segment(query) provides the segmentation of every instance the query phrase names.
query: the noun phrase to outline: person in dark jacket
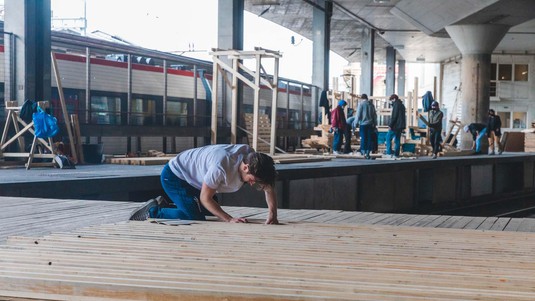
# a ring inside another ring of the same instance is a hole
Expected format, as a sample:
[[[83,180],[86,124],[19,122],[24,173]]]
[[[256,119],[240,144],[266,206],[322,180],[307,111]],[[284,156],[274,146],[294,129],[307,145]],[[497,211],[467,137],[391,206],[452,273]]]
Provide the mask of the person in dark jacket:
[[[437,155],[440,150],[442,139],[441,135],[442,129],[442,125],[443,113],[444,112],[440,111],[438,102],[433,101],[431,105],[431,110],[429,116],[430,140],[431,146],[432,144],[433,159],[437,159]]]
[[[392,103],[392,113],[389,124],[389,129],[386,136],[386,154],[392,156],[399,157],[401,148],[400,143],[401,134],[403,130],[406,126],[406,110],[404,105],[396,94],[392,94],[389,99]],[[394,152],[392,152],[391,143],[394,138]]]
[[[334,137],[333,138],[333,154],[341,154],[341,146],[343,137],[346,130],[347,125],[344,111],[344,107],[348,104],[345,100],[340,100],[337,107],[331,112],[331,128],[333,132]]]
[[[464,127],[464,131],[468,133],[469,132],[471,133],[473,140],[473,142],[472,149],[475,150],[475,154],[480,154],[481,152],[481,142],[482,140],[486,135],[487,128],[486,128],[485,124],[479,123],[472,123]]]
[[[498,149],[498,154],[501,155],[503,151],[502,146],[500,142],[501,134],[501,120],[499,116],[495,114],[495,110],[491,109],[489,111],[489,118],[487,122],[487,133],[489,144],[489,155],[494,155],[495,151],[494,142],[496,142]]]

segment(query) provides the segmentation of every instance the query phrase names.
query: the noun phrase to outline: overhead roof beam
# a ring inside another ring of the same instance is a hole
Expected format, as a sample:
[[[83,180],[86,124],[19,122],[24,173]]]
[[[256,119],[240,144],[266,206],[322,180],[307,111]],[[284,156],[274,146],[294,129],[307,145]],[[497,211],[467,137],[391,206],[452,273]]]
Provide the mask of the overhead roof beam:
[[[368,28],[376,30],[378,33],[383,34],[386,32],[419,32],[418,30],[414,30],[392,29],[387,29],[379,28],[370,23],[364,19],[355,14],[351,11],[340,4],[334,1],[332,1],[333,3],[337,8],[348,16],[361,23],[367,26]],[[303,1],[310,2],[306,0],[305,0]]]

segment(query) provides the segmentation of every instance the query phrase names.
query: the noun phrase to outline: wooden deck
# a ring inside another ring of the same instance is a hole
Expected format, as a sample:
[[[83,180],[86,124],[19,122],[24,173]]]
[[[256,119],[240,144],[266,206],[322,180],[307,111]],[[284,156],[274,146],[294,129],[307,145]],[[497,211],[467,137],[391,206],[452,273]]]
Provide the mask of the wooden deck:
[[[316,210],[280,210],[281,225],[261,225],[266,208],[225,207],[232,215],[250,217],[252,224],[232,224],[209,221],[177,226],[158,225],[148,222],[126,222],[126,217],[137,204],[94,201],[0,198],[5,210],[1,211],[0,230],[4,243],[0,245],[0,299],[27,298],[55,300],[356,300],[535,300],[535,232],[530,219],[515,219],[402,215]]]

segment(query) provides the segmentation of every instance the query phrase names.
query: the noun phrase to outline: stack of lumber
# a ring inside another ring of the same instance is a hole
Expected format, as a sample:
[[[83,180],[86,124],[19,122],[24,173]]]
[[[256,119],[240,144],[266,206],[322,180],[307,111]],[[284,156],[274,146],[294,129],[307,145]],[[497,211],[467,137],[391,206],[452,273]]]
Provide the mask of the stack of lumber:
[[[289,154],[279,154],[272,156],[272,157],[275,163],[281,164],[290,163],[303,163],[312,162],[327,161],[332,159],[330,157],[326,157],[322,155],[309,155]]]
[[[270,145],[267,143],[270,141],[271,133],[271,123],[268,115],[264,114],[259,114],[258,131],[258,137],[260,138],[257,142],[257,147],[256,151],[266,153],[270,153]],[[245,126],[248,132],[247,136],[249,143],[249,145],[253,146],[253,131],[254,115],[251,113],[244,113]]]
[[[322,125],[319,125],[313,129],[322,132],[320,136],[316,135],[312,135],[309,139],[303,139],[301,143],[303,147],[318,149],[329,149],[332,147],[333,135],[332,133],[329,133],[330,125],[326,124]]]
[[[524,151],[527,152],[535,152],[535,129],[527,129],[522,131],[524,134]]]
[[[132,222],[120,224],[91,227],[65,233],[58,233],[39,238],[29,237],[10,237],[5,245],[0,246],[0,299],[20,298],[68,300],[335,300],[535,300],[535,257],[535,234],[529,233],[360,225],[292,224],[273,226],[258,224],[237,224],[213,222],[195,222],[190,225],[169,226],[142,222]]]
[[[176,154],[166,154],[160,151],[154,150],[149,150],[145,155],[137,157],[135,156],[131,157],[127,156],[116,156],[106,159],[106,163],[126,165],[165,165],[168,161],[176,156]]]
[[[169,162],[172,158],[173,157],[124,157],[122,158],[110,158],[109,161],[111,164],[132,165],[164,165]]]
[[[164,157],[168,156],[168,155],[160,151],[154,150],[150,150],[147,152],[147,156],[150,157]],[[173,156],[175,155],[170,155]]]

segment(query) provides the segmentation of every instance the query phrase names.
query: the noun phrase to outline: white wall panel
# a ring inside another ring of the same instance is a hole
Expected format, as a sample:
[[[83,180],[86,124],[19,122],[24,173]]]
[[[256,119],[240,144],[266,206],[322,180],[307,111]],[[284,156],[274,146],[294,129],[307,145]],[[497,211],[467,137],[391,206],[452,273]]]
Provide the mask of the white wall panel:
[[[158,72],[142,70],[135,70],[135,68],[132,72],[132,93],[139,94],[159,95],[163,95],[164,89],[164,76],[163,72]]]
[[[126,68],[121,68],[109,66],[97,65],[91,65],[91,90],[105,91],[126,93],[128,85],[128,72]]]

